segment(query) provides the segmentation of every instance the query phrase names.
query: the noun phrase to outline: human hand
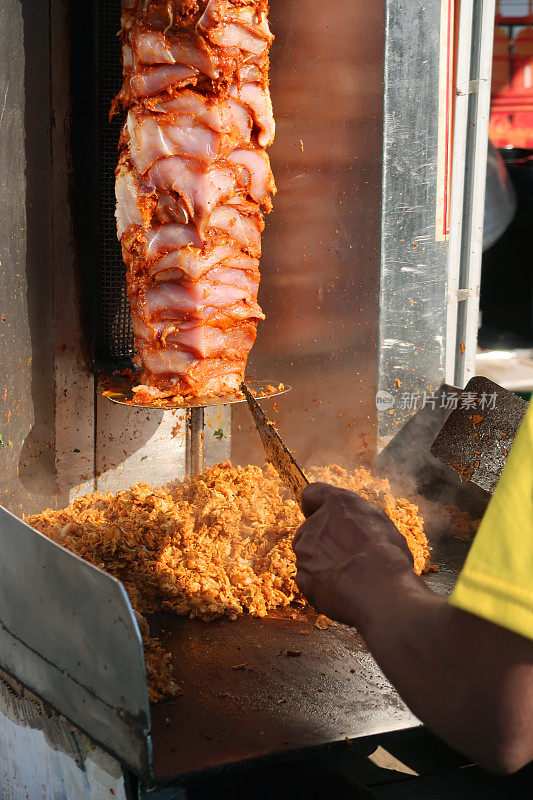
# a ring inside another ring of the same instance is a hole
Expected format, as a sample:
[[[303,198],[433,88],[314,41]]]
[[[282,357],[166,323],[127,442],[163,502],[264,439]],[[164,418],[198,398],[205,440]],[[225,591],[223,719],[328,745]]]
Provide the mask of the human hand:
[[[296,534],[292,545],[297,557],[297,570],[296,582],[301,592],[317,611],[341,622],[359,627],[364,621],[370,604],[381,601],[387,588],[387,581],[400,574],[413,573],[413,558],[405,540],[384,511],[356,494],[324,483],[315,483],[306,488],[302,496],[302,509],[307,518]]]

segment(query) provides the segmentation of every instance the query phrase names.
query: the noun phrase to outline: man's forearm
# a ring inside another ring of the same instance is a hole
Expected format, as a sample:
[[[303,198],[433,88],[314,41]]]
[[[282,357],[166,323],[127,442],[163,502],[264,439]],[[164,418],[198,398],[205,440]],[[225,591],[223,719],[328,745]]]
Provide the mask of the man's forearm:
[[[320,483],[309,486],[302,494],[302,506],[306,519],[293,540],[298,563],[297,583],[304,596],[322,613],[358,628],[382,669],[420,719],[444,739],[485,766],[500,771],[511,771],[533,760],[533,642],[450,606],[447,601],[431,593],[413,571],[413,559],[404,539],[383,511],[356,494]]]
[[[531,656],[531,643],[450,606],[446,600],[430,592],[421,580],[413,574],[402,573],[384,576],[373,585],[364,617],[358,621],[359,630],[380,666],[416,715],[437,734],[484,766],[500,771],[511,771],[528,762],[533,755],[530,729],[531,693],[528,687],[533,679],[533,666],[526,663],[512,667],[514,650],[516,661],[526,662]]]

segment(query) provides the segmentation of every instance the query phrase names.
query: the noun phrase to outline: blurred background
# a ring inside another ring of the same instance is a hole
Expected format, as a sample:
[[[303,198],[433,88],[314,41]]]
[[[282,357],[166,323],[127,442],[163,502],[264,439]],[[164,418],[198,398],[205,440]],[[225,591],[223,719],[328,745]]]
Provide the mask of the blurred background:
[[[491,142],[488,167],[479,341],[477,372],[529,397],[533,387],[533,148],[533,0],[498,0],[495,28],[491,112],[489,134]]]

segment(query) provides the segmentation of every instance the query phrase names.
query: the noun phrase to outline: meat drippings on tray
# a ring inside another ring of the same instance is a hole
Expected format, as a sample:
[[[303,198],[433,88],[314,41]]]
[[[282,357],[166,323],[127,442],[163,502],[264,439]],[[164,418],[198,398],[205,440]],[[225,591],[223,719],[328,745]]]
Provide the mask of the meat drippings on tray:
[[[29,524],[56,542],[120,579],[124,584],[135,610],[141,614],[165,611],[209,621],[222,616],[234,619],[243,612],[262,618],[271,610],[302,601],[294,580],[296,568],[292,539],[303,518],[299,507],[285,489],[272,467],[236,467],[224,462],[191,479],[155,489],[143,483],[115,494],[95,493],[76,500],[62,511],[49,510],[26,518]],[[364,467],[351,472],[338,467],[313,471],[313,477],[353,490],[383,508],[405,537],[414,557],[415,571],[419,574],[429,568],[429,547],[417,506],[405,499],[393,497],[387,480],[375,479]],[[144,635],[152,700],[160,699],[171,688],[171,664],[154,640]]]
[[[269,50],[273,38],[267,22],[267,0],[148,0],[122,0],[123,85],[113,105],[113,113],[122,107],[127,111],[120,141],[120,160],[116,171],[117,229],[127,270],[127,285],[133,321],[138,366],[142,368],[137,391],[146,394],[146,386],[161,396],[207,397],[233,393],[242,383],[247,357],[256,337],[258,320],[265,318],[257,302],[263,214],[271,210],[275,185],[265,148],[273,141],[275,130],[268,80]]]

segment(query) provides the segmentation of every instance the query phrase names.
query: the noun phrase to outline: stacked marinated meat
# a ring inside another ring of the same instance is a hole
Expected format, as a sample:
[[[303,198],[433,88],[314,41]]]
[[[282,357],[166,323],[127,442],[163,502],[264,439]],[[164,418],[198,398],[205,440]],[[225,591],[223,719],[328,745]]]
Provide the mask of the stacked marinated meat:
[[[120,141],[120,158],[116,172],[117,228],[127,269],[127,284],[133,319],[138,362],[142,367],[139,392],[156,396],[218,396],[235,390],[243,379],[246,360],[256,336],[258,321],[264,317],[257,301],[263,213],[270,211],[275,185],[265,148],[274,140],[274,122],[268,84],[268,53],[272,38],[267,22],[268,0],[123,0],[122,26],[124,83],[115,103],[128,110]]]

